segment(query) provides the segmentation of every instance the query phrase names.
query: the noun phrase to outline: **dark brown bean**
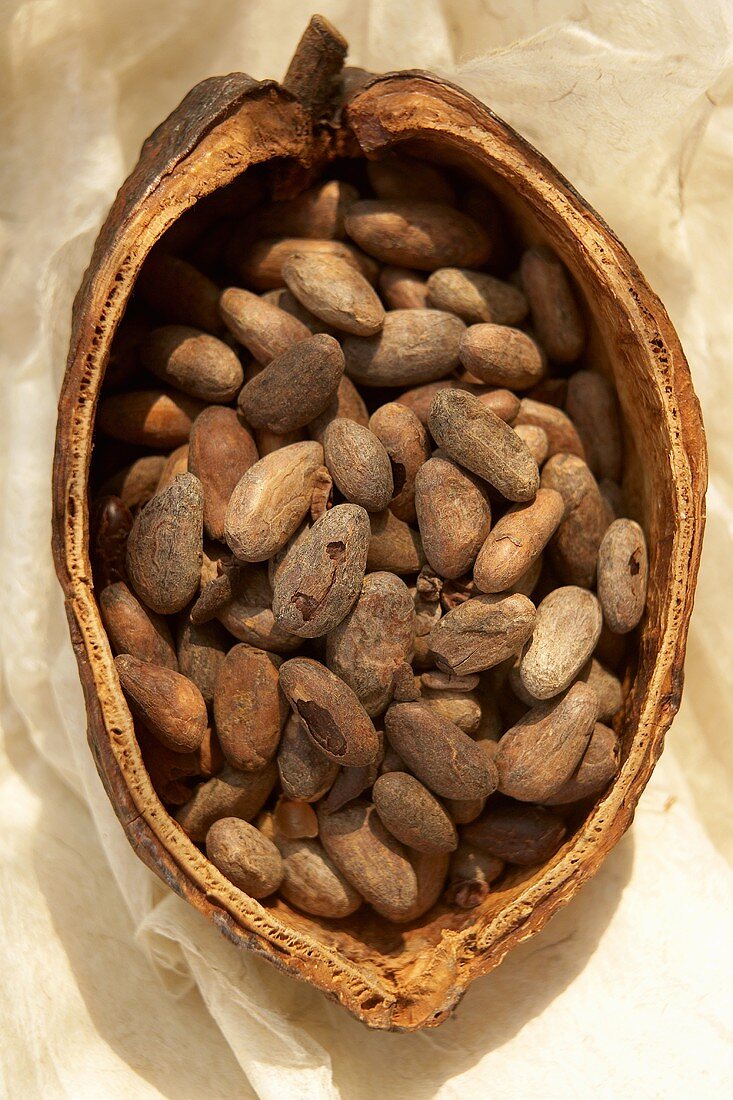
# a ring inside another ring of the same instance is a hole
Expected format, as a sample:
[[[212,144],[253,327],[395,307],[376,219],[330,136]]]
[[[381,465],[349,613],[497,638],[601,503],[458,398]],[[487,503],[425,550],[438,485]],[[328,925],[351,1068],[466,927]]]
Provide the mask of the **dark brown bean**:
[[[379,754],[379,739],[370,718],[352,690],[319,662],[305,658],[292,658],[280,667],[280,682],[282,688],[309,734],[326,755],[340,764],[352,767],[361,767],[375,762]]]
[[[336,485],[346,500],[371,512],[382,512],[389,504],[394,492],[392,468],[388,454],[381,442],[370,429],[347,418],[338,418],[328,425],[323,437],[323,443],[325,463]]]
[[[461,604],[442,617],[430,632],[429,645],[439,668],[462,675],[478,672],[493,667],[519,651],[532,634],[536,617],[535,607],[530,600],[519,594],[506,595],[488,595],[475,597]]]
[[[323,412],[336,393],[344,368],[344,355],[338,342],[331,336],[319,333],[296,344],[271,362],[242,388],[238,401],[238,407],[249,424],[281,434],[303,427]]]
[[[542,807],[509,802],[497,802],[492,800],[480,818],[463,829],[462,837],[464,841],[507,862],[523,866],[530,866],[541,863],[550,858],[558,849],[566,833],[565,825],[556,815]]]
[[[284,697],[279,687],[278,659],[266,652],[244,644],[237,644],[229,651],[217,675],[214,691],[214,716],[222,749],[229,763],[244,771],[258,771],[273,759],[278,747],[281,731],[288,713]]]
[[[164,382],[190,396],[209,403],[226,404],[236,396],[242,386],[244,377],[242,366],[235,352],[225,343],[214,336],[191,327],[179,325],[170,325],[153,330],[143,343],[141,354],[142,364]]]
[[[457,845],[457,836],[455,828],[444,808],[419,780],[404,772],[392,772],[377,778],[373,788],[373,801],[382,823],[399,840],[410,848],[420,851],[436,853],[454,851]]]
[[[198,748],[204,738],[208,722],[205,703],[198,688],[186,677],[170,669],[148,663],[128,654],[115,657],[115,664],[122,689],[133,711],[166,747],[177,752],[191,752]]]
[[[259,458],[254,440],[244,424],[232,408],[209,407],[195,419],[191,432],[188,459],[188,469],[200,480],[203,491],[203,517],[204,529],[210,538],[223,540],[226,511],[232,493],[241,478]]]
[[[238,341],[246,347],[259,363],[266,365],[283,354],[296,344],[310,338],[312,334],[309,328],[300,320],[258,295],[240,288],[232,287],[222,291],[219,306],[222,318],[229,330]]]
[[[119,581],[105,587],[100,593],[99,604],[102,619],[114,652],[130,654],[138,659],[178,671],[178,663],[172,635],[168,624],[165,619],[144,607],[136,598],[124,582]]]
[[[182,610],[193,597],[199,585],[202,557],[203,519],[203,495],[201,485],[197,478],[188,473],[176,476],[171,484],[152,498],[136,516],[127,543],[126,567],[136,593],[150,609],[161,614],[171,614]]]

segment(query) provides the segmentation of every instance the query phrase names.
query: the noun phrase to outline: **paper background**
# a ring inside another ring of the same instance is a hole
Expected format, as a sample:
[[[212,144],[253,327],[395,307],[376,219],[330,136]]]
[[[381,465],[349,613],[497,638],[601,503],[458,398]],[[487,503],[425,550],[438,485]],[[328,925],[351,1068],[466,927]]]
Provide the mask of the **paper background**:
[[[0,403],[2,744],[0,751],[0,946],[4,994],[0,1001],[0,1059],[6,1096],[27,1098],[148,1097],[384,1098],[559,1097],[678,1097],[718,1095],[733,1078],[731,1019],[733,799],[733,660],[731,399],[733,332],[733,82],[731,66],[733,11],[725,0],[672,0],[654,3],[499,0],[324,2],[319,7],[351,40],[351,62],[376,70],[415,66],[439,71],[486,101],[552,159],[618,231],[669,308],[690,360],[708,431],[712,472],[705,554],[688,654],[685,699],[634,826],[595,879],[546,929],[470,990],[454,1019],[436,1032],[411,1037],[369,1033],[333,1005],[226,943],[188,907],[165,891],[131,853],[104,795],[86,747],[84,709],[49,550],[50,475],[57,397],[65,360],[71,302],[102,220],[143,139],[195,82],[212,73],[242,69],[257,77],[281,76],[312,8],[299,0],[157,0],[7,0],[3,8],[0,320],[3,389]]]

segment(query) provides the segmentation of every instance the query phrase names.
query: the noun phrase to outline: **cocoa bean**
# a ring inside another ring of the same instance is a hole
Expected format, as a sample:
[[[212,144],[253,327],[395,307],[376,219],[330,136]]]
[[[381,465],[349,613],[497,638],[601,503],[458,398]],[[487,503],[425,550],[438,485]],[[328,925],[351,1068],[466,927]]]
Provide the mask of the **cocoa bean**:
[[[336,393],[344,368],[344,356],[338,342],[331,336],[319,334],[302,340],[274,359],[258,374],[247,382],[239,394],[238,407],[247,422],[256,428],[265,428],[280,435],[302,427],[322,413]]]
[[[573,374],[569,379],[565,407],[567,413],[573,421],[584,446],[589,467],[596,477],[619,481],[622,473],[623,451],[617,399],[613,387],[605,377],[595,371],[581,370]]]
[[[491,509],[486,490],[477,478],[446,458],[433,456],[418,469],[415,481],[415,508],[424,551],[429,563],[438,574],[449,579],[458,578],[470,570],[482,545],[489,534],[491,519]]]
[[[559,578],[566,583],[592,588],[595,583],[599,547],[609,522],[609,514],[594,477],[585,462],[575,455],[559,453],[549,459],[542,471],[541,486],[559,491],[564,501],[564,517],[552,540],[549,556]]]
[[[525,397],[521,401],[513,423],[515,428],[521,425],[530,425],[542,428],[546,433],[548,441],[548,457],[558,453],[574,454],[585,460],[585,451],[574,424],[562,410],[552,405]]]
[[[594,727],[589,741],[582,758],[575,771],[562,787],[550,798],[546,800],[548,805],[564,805],[599,795],[611,781],[618,771],[620,754],[620,743],[614,731],[598,721]]]
[[[136,598],[123,581],[119,581],[105,587],[100,593],[99,600],[100,613],[114,652],[118,654],[129,654],[143,661],[178,671],[178,662],[171,632],[168,624],[164,618],[145,608]]]
[[[451,904],[457,905],[463,909],[472,909],[478,907],[489,894],[491,885],[502,873],[505,867],[504,861],[469,844],[461,843],[451,858],[448,875],[449,885],[445,899]]]
[[[381,295],[391,310],[418,309],[424,309],[428,307],[428,290],[426,280],[416,272],[404,268],[389,266],[384,266],[380,272],[378,285]]]
[[[463,829],[462,840],[504,861],[521,866],[531,866],[545,862],[557,851],[566,833],[565,825],[554,813],[541,807],[509,802],[492,801],[479,819]]]
[[[598,641],[602,624],[601,607],[595,595],[578,586],[565,586],[556,589],[543,599],[537,610],[532,636],[521,658],[520,673],[522,684],[533,697],[541,700],[550,699],[569,685],[589,659]]]
[[[207,705],[213,704],[215,683],[218,673],[224,662],[226,653],[232,641],[218,622],[210,622],[198,625],[191,622],[189,617],[185,616],[178,627],[177,642],[178,665],[181,673],[189,678],[199,689]]]
[[[460,341],[465,329],[464,323],[453,314],[435,310],[390,310],[385,316],[382,330],[376,335],[369,337],[346,336],[343,345],[347,374],[354,381],[368,387],[405,387],[440,379],[457,368]]]
[[[340,417],[344,417],[364,426],[368,425],[369,415],[361,395],[349,378],[344,375],[341,379],[336,394],[331,399],[321,414],[308,424],[308,430],[311,438],[322,443],[326,429],[331,422]]]
[[[136,283],[135,289],[149,308],[169,322],[197,327],[211,333],[218,334],[222,328],[218,310],[219,289],[215,283],[191,264],[177,256],[155,251],[147,257]]]
[[[305,729],[297,715],[291,713],[284,728],[277,757],[278,770],[283,791],[289,798],[310,802],[318,801],[331,787],[339,772],[339,765],[324,754]]]
[[[436,166],[409,156],[398,154],[389,154],[377,160],[367,162],[367,175],[372,188],[379,199],[415,202],[437,202],[453,205],[456,199],[455,190],[442,172]]]
[[[312,334],[307,325],[297,318],[256,294],[240,288],[230,287],[222,292],[219,305],[222,318],[228,329],[240,344],[244,345],[260,364],[265,365],[278,358],[295,345],[310,338]]]
[[[629,519],[619,519],[611,523],[604,535],[598,554],[598,592],[605,622],[611,631],[618,634],[624,634],[634,629],[640,621],[645,608],[648,576],[648,562],[646,542],[643,530],[638,523]]]
[[[527,389],[539,382],[545,371],[545,362],[541,349],[526,333],[506,325],[483,323],[471,325],[466,331],[461,341],[459,352],[461,362],[471,375],[485,383],[515,390]]]
[[[478,672],[494,666],[520,650],[531,635],[535,625],[536,613],[534,605],[524,595],[481,595],[465,602],[443,616],[430,632],[429,645],[439,669],[463,675]]]
[[[453,312],[468,324],[473,325],[483,322],[499,325],[516,325],[523,321],[528,312],[528,303],[521,290],[486,273],[456,268],[443,268],[432,273],[427,281],[429,303],[432,307]]]
[[[540,488],[534,500],[528,503],[514,505],[505,513],[488,534],[478,553],[474,568],[474,578],[477,586],[482,592],[497,593],[505,591],[518,582],[540,555],[561,522],[564,507],[562,495],[552,489]]]
[[[182,610],[193,597],[199,585],[202,557],[203,519],[203,495],[200,482],[191,474],[186,473],[175,477],[168,487],[154,496],[136,515],[127,543],[126,566],[134,591],[149,608],[161,614],[171,614]]]
[[[279,687],[278,663],[279,659],[266,652],[244,644],[237,644],[228,652],[216,678],[213,703],[216,726],[223,753],[231,765],[245,771],[258,771],[273,759],[278,747],[281,731],[288,713],[284,697]]]
[[[98,428],[107,435],[124,442],[159,449],[176,448],[187,441],[195,418],[203,410],[203,405],[198,401],[175,391],[148,390],[113,394],[101,400],[96,419]]]
[[[378,272],[378,265],[369,257],[345,242],[326,239],[308,239],[297,237],[286,237],[277,239],[265,239],[255,242],[244,256],[240,256],[233,266],[246,284],[254,290],[261,291],[282,287],[285,283],[282,271],[283,265],[294,253],[326,254],[339,257],[365,276],[371,282],[375,282]]]
[[[346,211],[359,198],[356,189],[344,181],[330,180],[315,185],[289,200],[273,202],[257,210],[250,216],[248,229],[260,237],[284,236],[301,237],[312,239],[338,239],[344,236],[344,219]]]
[[[209,829],[214,822],[222,818],[233,817],[248,821],[254,819],[273,789],[277,778],[277,770],[273,761],[257,771],[244,772],[227,765],[215,776],[197,787],[190,800],[175,813],[176,820],[195,844],[203,842]]]
[[[522,287],[529,302],[533,324],[543,347],[551,359],[560,363],[568,363],[576,360],[583,350],[586,340],[585,326],[565,269],[558,257],[549,248],[542,246],[528,249],[521,258],[520,269]]]
[[[425,557],[420,536],[405,523],[398,519],[389,509],[383,512],[369,514],[371,536],[369,542],[366,568],[368,572],[385,571],[401,575],[418,572],[425,565]]]
[[[141,719],[165,747],[177,752],[191,752],[198,748],[204,737],[208,722],[205,702],[198,688],[186,677],[170,669],[148,663],[128,654],[120,654],[114,660],[122,689],[134,714]]]
[[[385,313],[383,305],[369,282],[347,262],[336,256],[296,252],[283,263],[282,273],[287,286],[309,311],[340,331],[360,336],[370,336],[380,331],[384,323]]]
[[[352,690],[321,664],[308,658],[294,658],[284,662],[280,669],[280,682],[282,689],[313,740],[329,758],[349,767],[359,767],[373,763],[379,755],[379,739],[370,718]]]
[[[394,492],[392,468],[387,452],[377,436],[366,427],[346,418],[337,418],[327,428],[323,437],[325,463],[336,485],[346,500],[371,512],[382,512],[389,504]]]
[[[208,859],[239,889],[254,898],[263,898],[277,891],[283,876],[282,860],[277,847],[252,825],[238,818],[221,818],[211,826],[206,837],[206,851]]]
[[[391,772],[376,779],[373,790],[374,805],[384,826],[399,840],[408,847],[419,851],[435,853],[454,851],[457,846],[457,834],[454,826],[442,805],[416,778],[404,772]]]
[[[488,259],[491,251],[491,240],[480,225],[447,205],[436,202],[422,202],[390,200],[368,200],[354,203],[346,214],[345,224],[348,235],[369,254],[391,265],[430,271],[447,266],[478,267]]]
[[[226,408],[212,407],[205,410],[195,420],[191,431],[188,458],[188,468],[201,482],[204,497],[203,510],[203,520],[205,533],[212,539],[223,540],[226,510],[232,493],[238,482],[258,459],[258,452],[253,438],[234,410]]]
[[[420,467],[430,458],[431,448],[425,427],[411,410],[396,402],[389,402],[379,407],[369,420],[369,427],[383,445],[390,459],[393,479],[394,495],[389,505],[390,510],[399,519],[407,523],[414,523],[416,519],[415,501],[415,478]]]
[[[143,343],[141,353],[142,365],[166,383],[190,396],[209,403],[226,404],[236,396],[243,383],[243,369],[238,357],[230,347],[216,337],[197,329],[180,325],[170,325],[153,330]]]

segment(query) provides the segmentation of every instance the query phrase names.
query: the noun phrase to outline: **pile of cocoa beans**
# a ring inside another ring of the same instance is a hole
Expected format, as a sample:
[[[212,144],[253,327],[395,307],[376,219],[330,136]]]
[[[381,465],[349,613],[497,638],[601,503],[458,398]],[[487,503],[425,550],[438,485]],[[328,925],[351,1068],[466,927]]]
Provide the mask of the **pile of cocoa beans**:
[[[263,183],[238,192],[243,207],[188,241],[182,232],[150,254],[114,346],[96,423],[119,467],[99,478],[91,506],[91,555],[100,608],[145,763],[160,798],[190,838],[234,885],[258,900],[276,896],[318,918],[344,918],[366,903],[389,922],[415,921],[440,899],[463,910],[480,904],[508,866],[531,867],[551,858],[566,836],[571,815],[602,793],[618,769],[620,746],[611,724],[622,703],[625,638],[641,620],[646,599],[647,557],[643,531],[624,515],[622,430],[613,387],[590,360],[585,322],[566,270],[548,247],[516,248],[504,214],[490,190],[427,163],[393,154],[274,202]]]

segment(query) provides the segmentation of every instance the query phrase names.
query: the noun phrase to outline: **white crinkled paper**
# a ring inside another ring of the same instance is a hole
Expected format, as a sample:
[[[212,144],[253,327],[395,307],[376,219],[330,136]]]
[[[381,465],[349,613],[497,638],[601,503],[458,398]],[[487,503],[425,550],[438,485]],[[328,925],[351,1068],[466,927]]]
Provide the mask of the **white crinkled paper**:
[[[351,62],[377,71],[401,67],[433,68],[484,100],[549,156],[606,218],[631,250],[672,314],[689,357],[707,425],[712,472],[706,545],[688,654],[685,701],[632,829],[592,881],[541,935],[518,948],[493,975],[474,984],[453,1019],[435,1032],[409,1036],[369,1033],[335,1005],[232,946],[153,877],[127,847],[86,748],[84,707],[50,554],[50,475],[57,397],[65,361],[72,301],[99,226],[143,139],[195,82],[213,73],[242,69],[257,77],[281,75],[312,10],[310,2],[249,0],[7,0],[5,6],[0,295],[2,538],[0,552],[3,747],[0,756],[0,950],[3,966],[0,1053],[6,1095],[13,1098],[164,1097],[368,1098],[583,1097],[683,1097],[721,1094],[732,1078],[730,997],[733,825],[733,593],[733,462],[730,455],[733,371],[733,83],[731,57],[733,13],[726,0],[568,3],[561,0],[379,0],[320,4],[351,42]]]

